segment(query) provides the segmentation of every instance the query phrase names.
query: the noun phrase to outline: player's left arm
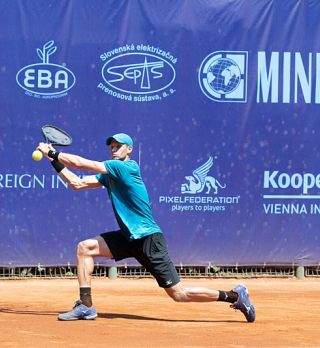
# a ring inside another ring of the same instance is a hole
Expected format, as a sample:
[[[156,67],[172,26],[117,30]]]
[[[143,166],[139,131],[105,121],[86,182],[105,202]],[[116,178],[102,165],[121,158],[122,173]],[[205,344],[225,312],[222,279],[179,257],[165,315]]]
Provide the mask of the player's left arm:
[[[103,162],[95,161],[84,158],[80,156],[71,154],[65,153],[60,152],[58,155],[57,160],[65,166],[73,168],[77,170],[86,170],[91,171],[97,173],[106,174],[107,170]],[[40,143],[38,148],[47,158],[49,150],[55,151],[53,147],[49,144],[44,143]]]
[[[104,162],[101,162],[87,159],[80,156],[66,153],[59,153],[58,157],[58,161],[68,167],[70,167],[79,170],[86,170],[98,173],[106,174],[107,172]]]

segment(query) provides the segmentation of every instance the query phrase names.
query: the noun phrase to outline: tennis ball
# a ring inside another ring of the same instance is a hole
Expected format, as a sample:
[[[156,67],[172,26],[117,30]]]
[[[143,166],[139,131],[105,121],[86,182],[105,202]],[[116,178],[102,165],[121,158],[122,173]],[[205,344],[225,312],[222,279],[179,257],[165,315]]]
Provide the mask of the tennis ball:
[[[40,161],[42,159],[43,155],[41,151],[37,150],[35,150],[32,154],[32,156],[33,160],[38,161]]]

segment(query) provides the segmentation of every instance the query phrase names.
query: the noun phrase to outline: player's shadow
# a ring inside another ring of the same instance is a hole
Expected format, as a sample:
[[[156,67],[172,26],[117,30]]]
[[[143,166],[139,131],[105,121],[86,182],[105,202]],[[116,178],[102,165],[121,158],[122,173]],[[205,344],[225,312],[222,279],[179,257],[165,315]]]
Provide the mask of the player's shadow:
[[[50,316],[56,316],[60,313],[52,311],[38,311],[26,309],[23,310],[19,310],[7,308],[0,308],[0,313],[13,314],[18,315],[16,314],[27,315],[46,316],[52,315]]]
[[[158,318],[147,316],[136,315],[132,314],[120,313],[98,313],[98,318],[111,319],[122,319],[133,320],[150,321],[173,322],[199,323],[217,323],[221,322],[230,323],[236,323],[243,322],[240,320],[205,320],[197,319],[199,320],[193,319],[178,319]],[[22,310],[18,310],[7,308],[0,308],[0,313],[20,315],[49,316],[53,316],[57,317],[60,312],[52,311],[38,311],[26,309]]]
[[[123,313],[98,313],[98,318],[111,319],[121,319],[136,320],[151,321],[172,322],[179,322],[200,323],[214,323],[223,322],[236,323],[243,322],[240,320],[213,320],[191,319],[177,319],[159,318],[129,314]]]

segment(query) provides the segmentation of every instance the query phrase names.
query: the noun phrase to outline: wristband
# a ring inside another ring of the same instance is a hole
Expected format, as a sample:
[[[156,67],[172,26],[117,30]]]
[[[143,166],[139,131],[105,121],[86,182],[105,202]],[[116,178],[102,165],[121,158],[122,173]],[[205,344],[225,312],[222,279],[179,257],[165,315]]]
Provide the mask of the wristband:
[[[48,153],[48,157],[55,159],[53,160],[58,160],[58,155],[59,157],[60,152],[53,150],[49,150]]]
[[[65,166],[55,159],[52,162],[51,160],[51,164],[58,174],[59,173],[65,168]]]

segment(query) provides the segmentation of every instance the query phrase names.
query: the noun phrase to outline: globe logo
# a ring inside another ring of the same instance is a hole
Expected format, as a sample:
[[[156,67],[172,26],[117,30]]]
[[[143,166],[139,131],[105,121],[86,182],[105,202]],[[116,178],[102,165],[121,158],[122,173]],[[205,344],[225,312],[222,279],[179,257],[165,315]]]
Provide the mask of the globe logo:
[[[247,102],[248,61],[248,51],[215,51],[206,56],[201,63],[198,73],[198,80],[199,86],[206,97],[216,102],[239,102],[243,103]]]
[[[241,78],[241,72],[239,66],[232,60],[228,58],[219,58],[212,63],[209,67],[207,71],[207,80],[210,87],[216,92],[220,94],[228,94],[234,91],[239,85]]]

